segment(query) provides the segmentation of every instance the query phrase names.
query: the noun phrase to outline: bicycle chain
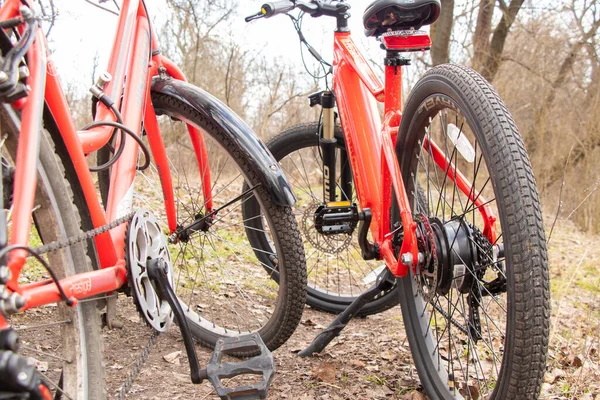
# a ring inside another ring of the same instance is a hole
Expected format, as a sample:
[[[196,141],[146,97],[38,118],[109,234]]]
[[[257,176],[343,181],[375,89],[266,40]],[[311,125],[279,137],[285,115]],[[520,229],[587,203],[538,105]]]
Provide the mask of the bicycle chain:
[[[458,328],[461,332],[467,335],[469,335],[469,331],[444,310],[438,304],[432,303],[430,302],[434,309],[438,311],[447,320],[451,322],[451,324]]]
[[[131,220],[136,212],[132,212],[110,223],[69,238],[52,242],[33,249],[37,254],[41,255],[50,252],[59,250],[93,238],[98,235],[105,233]],[[140,356],[133,365],[132,369],[127,375],[125,380],[117,392],[116,399],[123,400],[126,396],[140,372],[150,353],[156,339],[159,335],[158,331],[153,329],[147,344],[143,349]]]
[[[52,242],[38,247],[32,250],[39,255],[44,254],[48,252],[55,251],[68,247],[86,240],[91,239],[100,234],[105,233],[132,219],[136,212],[132,212],[122,217],[117,219],[111,223],[82,233],[76,236],[65,239]]]
[[[160,332],[152,328],[152,333],[149,340],[147,344],[142,351],[141,355],[135,363],[131,371],[129,372],[125,381],[118,390],[116,398],[119,400],[125,399],[127,394],[131,388],[135,380],[139,374],[141,370],[143,365],[146,361],[149,355],[156,338],[159,336]]]

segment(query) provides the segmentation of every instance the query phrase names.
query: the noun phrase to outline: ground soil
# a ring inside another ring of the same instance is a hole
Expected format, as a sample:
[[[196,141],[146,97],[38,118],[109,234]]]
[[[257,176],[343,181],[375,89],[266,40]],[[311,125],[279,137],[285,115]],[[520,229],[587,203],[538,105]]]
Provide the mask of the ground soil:
[[[313,358],[299,358],[296,353],[308,345],[314,336],[333,319],[331,315],[306,308],[301,324],[289,341],[274,353],[276,371],[268,399],[322,399],[399,398],[419,387],[416,371],[412,365],[408,345],[404,340],[403,325],[397,309],[364,319],[356,319],[320,356]],[[157,338],[150,356],[127,398],[138,399],[209,399],[218,398],[214,393],[210,384],[192,385],[190,381],[188,362],[177,328]],[[110,395],[115,393],[140,350],[123,352],[112,346],[105,355]],[[118,339],[144,344],[149,336],[149,329],[141,328],[135,315],[130,320],[126,319],[124,328],[105,332],[105,342],[114,343]],[[208,362],[211,352],[205,349],[198,350],[201,365]],[[179,351],[183,352],[169,362],[170,356]]]
[[[276,371],[268,399],[427,399],[421,389],[406,340],[399,307],[367,318],[353,320],[343,332],[320,356],[313,358],[299,358],[296,353],[308,345],[318,332],[332,320],[331,315],[313,310],[307,307],[300,325],[290,340],[275,353]],[[555,226],[550,243],[550,254],[552,285],[552,330],[547,371],[541,397],[545,399],[600,399],[600,266],[600,238],[579,232],[570,222],[560,221]],[[148,359],[127,396],[131,399],[218,399],[208,382],[198,385],[191,384],[187,360],[178,329],[174,328],[158,337]],[[103,331],[106,350],[105,357],[109,397],[112,398],[134,365],[150,335],[150,329],[142,325],[130,298],[120,296],[118,318],[123,324],[123,328]],[[201,365],[207,363],[211,354],[210,350],[199,348],[198,353]],[[552,220],[546,220],[548,231],[552,225]]]
[[[300,325],[288,343],[274,353],[277,370],[268,399],[424,399],[406,340],[399,308],[366,318],[353,320],[338,338],[332,342],[322,355],[314,358],[299,358],[296,353],[308,345],[318,332],[332,320],[331,315],[315,311],[307,307]],[[550,254],[552,277],[552,331],[547,371],[541,399],[600,399],[600,368],[599,364],[600,316],[600,238],[581,233],[568,222],[561,221],[556,226],[550,242]],[[127,398],[136,399],[217,399],[209,383],[194,385],[190,382],[187,360],[178,330],[175,326],[169,332],[159,336],[148,359],[131,389]],[[143,326],[129,298],[122,296],[119,300],[119,320],[124,323],[122,329],[104,330],[106,349],[105,356],[109,397],[113,397],[137,359],[150,335],[150,329]],[[201,365],[208,362],[211,352],[205,349],[198,348]],[[547,221],[548,230],[553,222]]]

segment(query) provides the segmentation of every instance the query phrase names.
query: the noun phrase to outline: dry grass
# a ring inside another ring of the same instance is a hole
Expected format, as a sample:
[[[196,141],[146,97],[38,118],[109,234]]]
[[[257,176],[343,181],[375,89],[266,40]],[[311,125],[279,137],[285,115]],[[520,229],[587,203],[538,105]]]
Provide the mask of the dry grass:
[[[583,233],[570,221],[559,220],[552,236],[549,249],[551,271],[552,317],[551,333],[548,360],[548,372],[546,376],[541,398],[562,399],[597,399],[600,395],[600,264],[600,237]],[[545,225],[549,228],[551,222],[548,218]]]

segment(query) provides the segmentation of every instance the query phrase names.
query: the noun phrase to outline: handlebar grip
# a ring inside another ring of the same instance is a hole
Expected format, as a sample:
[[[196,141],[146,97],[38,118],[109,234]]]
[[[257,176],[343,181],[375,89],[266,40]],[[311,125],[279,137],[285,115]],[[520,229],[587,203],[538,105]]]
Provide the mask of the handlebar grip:
[[[278,1],[266,3],[261,7],[261,11],[265,18],[271,17],[275,15],[285,13],[294,9],[296,5],[291,1],[284,0],[282,1]]]

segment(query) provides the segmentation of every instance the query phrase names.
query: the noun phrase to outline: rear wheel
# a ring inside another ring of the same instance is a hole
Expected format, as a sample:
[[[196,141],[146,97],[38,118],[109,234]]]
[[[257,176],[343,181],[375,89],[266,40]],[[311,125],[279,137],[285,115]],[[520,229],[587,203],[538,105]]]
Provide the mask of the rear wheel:
[[[292,187],[297,198],[295,212],[305,249],[308,276],[307,297],[307,304],[319,310],[337,314],[347,308],[357,296],[373,285],[378,273],[384,269],[383,261],[365,261],[362,257],[356,230],[351,234],[343,233],[332,235],[323,235],[316,230],[314,222],[314,214],[318,207],[323,205],[323,163],[319,145],[319,123],[309,123],[295,126],[284,131],[269,141],[267,146],[281,166]],[[336,158],[338,162],[336,178],[339,199],[351,199],[353,203],[358,203],[353,183],[351,171],[342,130],[338,125],[335,130],[335,137],[337,141]],[[263,220],[251,217],[259,214],[249,202],[244,211],[251,226],[247,231],[249,239],[257,249],[262,249],[256,255],[261,257],[265,250],[269,251],[270,245],[261,228]],[[395,306],[399,302],[393,288],[382,293],[363,307],[358,314],[362,316],[374,314]],[[278,267],[268,258],[263,256],[263,262],[273,268]]]
[[[9,318],[8,323],[18,331],[21,342],[20,353],[35,360],[41,374],[57,398],[85,399],[106,399],[103,364],[101,326],[96,301],[83,300],[73,309],[61,303],[35,308]],[[38,180],[35,197],[33,220],[28,246],[32,248],[58,240],[74,237],[82,232],[82,224],[87,230],[88,216],[82,207],[81,216],[75,204],[84,204],[76,183],[74,172],[71,165],[62,162],[65,153],[59,142],[53,144],[53,139],[45,129],[41,134],[39,145]],[[20,122],[19,116],[5,104],[0,111],[2,133],[7,135],[2,151],[5,208],[12,210],[11,193]],[[90,271],[93,265],[97,266],[93,248],[86,246],[86,242],[80,242],[65,248],[48,253],[47,258],[50,266],[59,278]],[[39,282],[49,277],[44,268],[33,259],[28,259],[22,271],[19,284]],[[9,217],[9,236],[11,226]]]
[[[398,157],[407,191],[413,201],[420,251],[425,254],[424,261],[398,282],[403,318],[412,354],[422,383],[430,397],[438,399],[472,398],[513,399],[538,398],[543,378],[549,331],[549,290],[547,257],[540,205],[531,167],[521,139],[512,118],[495,91],[480,75],[466,68],[444,64],[431,70],[416,85],[407,102],[398,139]],[[469,183],[463,192],[451,178],[455,171],[452,166],[439,165],[441,159],[451,161]],[[485,223],[481,212],[487,206],[498,219],[495,236]],[[425,191],[426,206],[419,205],[415,200],[419,185]],[[434,143],[440,150],[435,158]],[[399,221],[396,209],[392,220]]]

